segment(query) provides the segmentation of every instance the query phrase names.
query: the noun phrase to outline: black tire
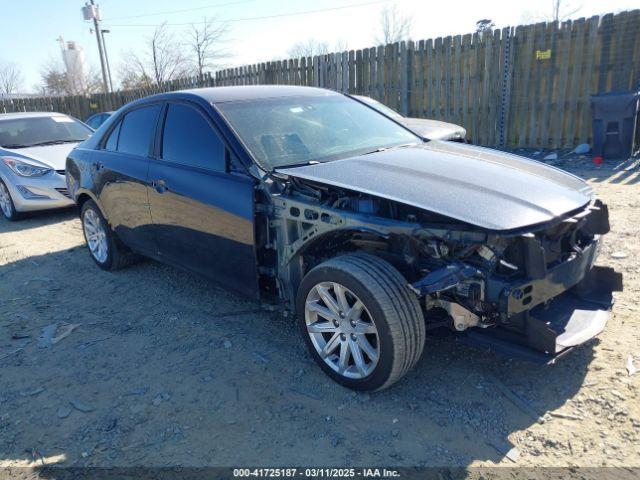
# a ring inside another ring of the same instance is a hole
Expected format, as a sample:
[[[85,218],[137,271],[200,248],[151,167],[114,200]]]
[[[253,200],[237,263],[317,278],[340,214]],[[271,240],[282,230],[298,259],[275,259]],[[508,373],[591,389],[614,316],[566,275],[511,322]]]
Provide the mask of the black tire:
[[[21,219],[22,217],[21,213],[16,210],[13,200],[9,191],[4,182],[0,178],[0,184],[1,184],[0,188],[4,188],[8,195],[9,199],[9,215],[0,207],[0,211],[6,220],[10,221],[16,221]]]
[[[387,388],[404,376],[418,361],[423,351],[426,331],[424,317],[415,293],[408,288],[407,282],[395,268],[384,260],[369,254],[359,253],[340,256],[329,260],[313,268],[302,280],[297,294],[296,305],[299,328],[312,356],[325,373],[338,383],[355,390],[381,390]],[[380,352],[377,364],[366,377],[357,379],[344,377],[324,361],[316,349],[307,330],[305,315],[305,306],[309,293],[317,285],[324,282],[337,282],[348,289],[362,301],[378,331]]]
[[[124,245],[117,237],[102,214],[96,203],[92,200],[88,200],[82,205],[80,216],[84,227],[85,217],[88,211],[95,213],[100,222],[101,226],[104,230],[106,238],[107,252],[105,260],[101,261],[96,258],[89,248],[89,253],[94,262],[102,269],[108,271],[115,271],[126,267],[136,262],[140,258]],[[83,227],[83,233],[85,237],[85,243],[89,244],[85,228]]]

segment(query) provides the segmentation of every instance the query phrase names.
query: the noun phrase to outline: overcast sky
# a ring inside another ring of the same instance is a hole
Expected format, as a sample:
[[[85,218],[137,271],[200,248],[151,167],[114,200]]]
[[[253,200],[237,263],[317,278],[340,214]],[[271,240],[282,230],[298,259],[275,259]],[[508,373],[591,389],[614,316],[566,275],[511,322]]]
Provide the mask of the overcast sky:
[[[374,45],[381,8],[395,2],[397,9],[413,16],[412,38],[416,40],[472,32],[478,19],[491,18],[498,27],[528,23],[552,12],[552,0],[467,1],[463,0],[448,1],[406,0],[385,1],[353,0],[182,0],[101,0],[100,4],[104,27],[111,30],[106,39],[112,68],[116,77],[127,51],[138,48],[155,27],[165,21],[171,24],[185,24],[202,21],[203,17],[214,17],[228,22],[230,30],[227,48],[232,54],[228,64],[239,65],[286,57],[287,50],[296,42],[312,38],[332,44],[339,42],[355,49]],[[82,46],[90,64],[97,68],[99,60],[95,37],[90,32],[91,24],[83,21],[81,11],[84,0],[31,0],[19,2],[15,0],[0,0],[3,26],[0,30],[0,60],[15,62],[25,77],[25,90],[30,91],[40,83],[40,73],[49,59],[60,57],[60,48],[56,40],[60,35],[67,41],[74,40]],[[571,10],[580,7],[574,18],[637,8],[639,0],[566,0]],[[179,25],[171,25],[172,29],[179,35],[186,27]]]

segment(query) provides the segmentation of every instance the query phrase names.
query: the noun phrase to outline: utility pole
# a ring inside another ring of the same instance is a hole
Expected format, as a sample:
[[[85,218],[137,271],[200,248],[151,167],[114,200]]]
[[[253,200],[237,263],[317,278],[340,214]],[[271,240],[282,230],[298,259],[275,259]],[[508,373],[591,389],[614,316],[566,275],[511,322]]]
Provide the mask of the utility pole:
[[[110,30],[106,29],[102,29],[101,32],[102,41],[104,52],[105,61],[107,69],[108,78],[110,90],[113,91],[112,75],[111,74],[110,65],[107,53],[107,49],[105,40],[104,35],[106,33],[110,33]]]
[[[93,19],[98,46],[99,53],[100,57],[104,91],[107,93],[111,91],[109,87],[107,72],[107,66],[105,60],[105,53],[103,49],[103,40],[99,22],[100,20],[100,15],[98,7],[95,4],[94,0],[89,0],[82,9],[84,19],[88,21]]]

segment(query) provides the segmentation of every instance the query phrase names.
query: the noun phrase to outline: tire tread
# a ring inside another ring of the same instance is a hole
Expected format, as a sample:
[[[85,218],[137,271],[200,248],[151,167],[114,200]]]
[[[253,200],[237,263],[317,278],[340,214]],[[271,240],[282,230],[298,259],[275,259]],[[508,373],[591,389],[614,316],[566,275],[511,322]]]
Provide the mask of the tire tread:
[[[376,298],[386,317],[395,348],[392,371],[385,382],[375,390],[385,389],[403,377],[418,361],[422,353],[426,335],[424,319],[418,300],[413,292],[408,288],[406,280],[392,265],[380,258],[366,253],[357,253],[338,256],[318,266],[339,268],[348,272],[369,289]]]

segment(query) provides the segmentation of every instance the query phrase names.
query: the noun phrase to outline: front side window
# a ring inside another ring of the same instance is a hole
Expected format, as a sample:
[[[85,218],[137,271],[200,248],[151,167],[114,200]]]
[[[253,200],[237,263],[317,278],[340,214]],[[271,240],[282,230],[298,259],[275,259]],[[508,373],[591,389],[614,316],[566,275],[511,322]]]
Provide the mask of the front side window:
[[[155,133],[156,122],[158,114],[161,108],[158,104],[135,109],[125,114],[120,126],[117,147],[118,152],[134,155],[143,156],[148,156],[151,143]]]
[[[422,142],[420,138],[398,124],[359,102],[344,96],[331,95],[314,97],[290,97],[221,103],[216,105],[261,167],[268,170],[283,166],[306,164],[313,161],[324,162],[372,151],[377,149]]]
[[[64,115],[54,115],[49,116],[0,120],[0,146],[7,148],[23,148],[27,147],[79,142],[84,140],[92,134],[92,130],[74,118]]]
[[[224,155],[224,146],[222,142],[206,120],[195,108],[184,104],[169,104],[164,125],[162,147],[162,158],[170,162],[197,167],[224,171],[225,160]]]

